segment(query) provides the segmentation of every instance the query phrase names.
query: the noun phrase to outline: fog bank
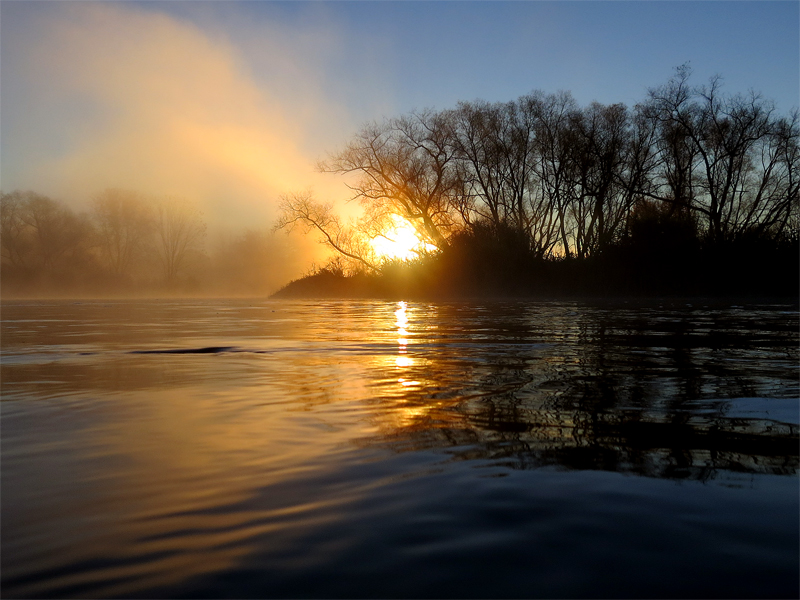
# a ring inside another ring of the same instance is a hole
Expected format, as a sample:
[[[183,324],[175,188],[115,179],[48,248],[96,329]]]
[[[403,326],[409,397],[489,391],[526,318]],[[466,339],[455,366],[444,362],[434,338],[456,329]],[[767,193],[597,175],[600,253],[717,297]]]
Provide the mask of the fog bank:
[[[261,52],[275,58],[257,63],[270,72],[256,73],[230,40],[209,34],[188,21],[126,3],[66,3],[32,6],[22,3],[3,5],[2,169],[3,191],[30,189],[64,201],[75,210],[86,210],[94,193],[107,188],[133,189],[143,193],[182,196],[199,203],[211,227],[270,227],[279,194],[295,189],[313,186],[319,195],[335,200],[347,195],[340,181],[322,178],[314,169],[321,150],[312,141],[348,127],[347,115],[324,98],[317,82],[320,74],[296,61],[287,69],[279,39],[262,30]],[[329,123],[328,131],[320,131],[320,123]]]

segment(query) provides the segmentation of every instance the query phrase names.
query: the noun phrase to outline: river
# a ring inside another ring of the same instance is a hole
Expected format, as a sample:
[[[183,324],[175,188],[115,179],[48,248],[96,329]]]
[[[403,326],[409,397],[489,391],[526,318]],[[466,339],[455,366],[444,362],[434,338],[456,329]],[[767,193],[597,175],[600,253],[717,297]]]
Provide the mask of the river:
[[[3,301],[1,342],[2,593],[3,597],[168,598],[235,597],[798,597],[800,579],[798,453],[800,330],[797,305],[690,302],[536,302],[430,303],[367,301],[173,300],[131,301],[39,301]]]

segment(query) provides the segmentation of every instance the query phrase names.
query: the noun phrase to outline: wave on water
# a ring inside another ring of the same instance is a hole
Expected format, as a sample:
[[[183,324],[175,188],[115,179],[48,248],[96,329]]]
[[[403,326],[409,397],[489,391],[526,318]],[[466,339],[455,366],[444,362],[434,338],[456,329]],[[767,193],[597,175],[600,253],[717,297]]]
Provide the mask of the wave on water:
[[[154,350],[136,350],[128,352],[131,354],[215,354],[227,352],[247,352],[247,351],[234,346],[210,346],[212,347],[189,348],[158,349]]]

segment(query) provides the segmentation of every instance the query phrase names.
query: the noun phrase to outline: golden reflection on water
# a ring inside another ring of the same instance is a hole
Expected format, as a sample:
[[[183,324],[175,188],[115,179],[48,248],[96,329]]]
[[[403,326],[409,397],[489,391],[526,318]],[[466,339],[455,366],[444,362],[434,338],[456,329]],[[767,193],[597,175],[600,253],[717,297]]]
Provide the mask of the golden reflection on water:
[[[398,369],[401,369],[413,366],[415,363],[414,359],[408,354],[409,338],[408,326],[409,328],[408,307],[406,301],[399,301],[397,309],[394,314],[396,319],[395,324],[397,328],[397,334],[398,354],[395,358],[395,364]],[[411,381],[402,377],[397,380],[405,387],[419,385],[419,381]]]
[[[358,487],[334,488],[322,499],[307,493],[311,483],[293,493],[291,485],[335,472],[367,445],[402,451],[467,444],[473,456],[509,456],[582,468],[582,462],[570,463],[575,449],[599,448],[628,469],[658,475],[672,467],[672,449],[641,450],[636,437],[569,398],[576,381],[586,395],[605,384],[617,390],[612,399],[646,382],[645,368],[654,386],[640,388],[650,406],[661,396],[675,397],[667,386],[703,368],[664,371],[662,354],[648,349],[651,366],[624,346],[600,345],[590,336],[580,345],[539,344],[570,333],[562,310],[546,321],[539,306],[531,325],[516,314],[485,317],[458,313],[462,308],[401,302],[315,305],[272,305],[253,316],[245,307],[223,318],[217,306],[179,307],[183,315],[193,314],[190,330],[160,328],[174,322],[174,314],[123,317],[113,306],[101,327],[84,318],[80,305],[58,308],[74,318],[48,330],[48,341],[66,355],[76,332],[92,355],[70,354],[66,358],[2,364],[5,400],[18,398],[4,414],[4,443],[18,454],[3,454],[11,518],[4,522],[4,537],[25,541],[74,523],[65,535],[47,537],[46,549],[33,542],[3,549],[16,561],[56,569],[69,551],[75,564],[99,556],[121,556],[131,564],[119,571],[85,571],[15,590],[29,595],[46,594],[56,584],[92,583],[99,597],[136,592],[134,583],[115,588],[110,575],[135,576],[141,583],[165,585],[192,575],[227,570],[241,562],[253,546],[280,546],[284,530],[335,518],[334,507],[366,492]],[[23,356],[32,345],[29,321],[7,319],[3,331],[3,352]],[[244,351],[217,354],[130,354],[130,350],[232,345]],[[718,451],[701,447],[681,451],[690,465],[706,465]],[[766,468],[740,456],[731,461],[755,471]],[[493,337],[474,345],[474,331],[488,331],[494,325]],[[786,470],[796,469],[796,458],[790,457]]]
[[[131,577],[143,585],[168,585],[193,576],[230,569],[250,552],[250,539],[280,536],[282,528],[320,519],[321,503],[279,494],[264,500],[265,490],[335,470],[354,436],[379,434],[360,402],[370,396],[365,369],[372,361],[333,360],[337,340],[330,339],[332,328],[308,318],[304,332],[308,337],[274,352],[275,322],[254,320],[249,338],[181,337],[169,335],[141,344],[136,337],[114,340],[124,351],[96,346],[87,357],[69,356],[62,365],[47,356],[24,364],[3,364],[4,391],[24,401],[9,406],[22,414],[44,412],[30,420],[42,423],[53,422],[53,440],[41,431],[29,439],[16,434],[13,417],[4,423],[5,440],[19,448],[31,447],[24,481],[3,480],[18,490],[14,497],[34,496],[34,501],[15,503],[15,517],[3,525],[9,539],[23,540],[37,532],[65,528],[64,515],[68,516],[70,533],[50,537],[45,549],[33,544],[4,548],[17,558],[3,563],[11,577],[17,564],[32,563],[42,553],[40,569],[58,569],[65,559],[89,563],[93,557],[125,555],[128,566],[77,572],[26,585],[16,590],[22,595],[38,595],[69,585],[92,585],[101,598],[135,592],[137,583],[113,584],[113,577]],[[130,354],[124,350],[201,347],[214,345],[243,347],[266,351],[212,355]],[[364,323],[334,315],[344,335],[365,335]],[[51,333],[58,348],[66,348],[68,329]],[[4,352],[15,347],[14,333],[4,336]],[[40,396],[51,398],[52,406],[34,401]],[[90,324],[81,324],[75,330],[93,332]],[[352,488],[345,497],[350,500],[360,493]]]
[[[397,332],[398,356],[396,360],[397,367],[406,367],[412,365],[413,361],[407,354],[409,341],[408,338],[408,327],[409,323],[407,302],[402,301],[398,303],[398,308],[395,313]]]
[[[407,302],[401,300],[398,304],[398,308],[395,312],[397,332],[398,355],[395,359],[396,369],[401,370],[413,366],[415,363],[414,359],[408,355],[409,335],[408,329],[409,325],[408,310]],[[408,379],[404,377],[400,377],[397,381],[405,388],[420,386],[422,382],[412,379]]]

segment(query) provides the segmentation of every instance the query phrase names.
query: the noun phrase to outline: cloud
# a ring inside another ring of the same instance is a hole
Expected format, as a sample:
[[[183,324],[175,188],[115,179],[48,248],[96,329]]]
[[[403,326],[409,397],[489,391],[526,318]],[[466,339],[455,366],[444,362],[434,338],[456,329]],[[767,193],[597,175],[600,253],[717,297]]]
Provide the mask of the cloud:
[[[341,128],[346,112],[323,99],[317,70],[283,57],[280,37],[265,36],[258,47],[265,59],[259,65],[276,69],[255,76],[236,45],[221,35],[214,36],[187,21],[155,11],[113,3],[45,3],[47,7],[27,12],[22,8],[4,6],[3,119],[3,189],[29,188],[80,204],[105,187],[129,188],[147,193],[177,195],[200,201],[210,222],[226,225],[268,226],[274,216],[274,204],[281,193],[313,186],[322,197],[347,197],[347,191],[336,181],[314,172],[316,158],[308,140],[332,138],[331,132],[319,130],[323,122]]]

